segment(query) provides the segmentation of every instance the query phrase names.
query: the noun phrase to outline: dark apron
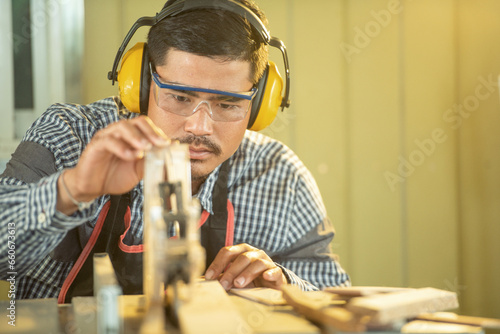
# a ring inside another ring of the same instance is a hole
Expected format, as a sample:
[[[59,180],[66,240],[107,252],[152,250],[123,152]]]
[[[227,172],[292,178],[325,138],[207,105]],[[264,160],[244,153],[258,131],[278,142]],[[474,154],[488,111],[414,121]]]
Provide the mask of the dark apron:
[[[212,205],[213,215],[208,215],[208,212],[203,212],[200,220],[201,232],[201,245],[205,248],[206,254],[206,269],[210,265],[221,248],[225,246],[229,246],[233,244],[234,230],[234,210],[232,204],[228,199],[227,181],[229,173],[229,164],[227,159],[220,168],[218,178],[214,186],[212,197]]]
[[[123,290],[123,294],[142,294],[143,280],[143,245],[127,246],[122,242],[130,226],[130,194],[124,195],[112,195],[110,200],[105,204],[89,239],[64,282],[58,298],[58,303],[70,303],[73,296],[94,296],[93,285],[93,254],[104,252],[108,253],[116,274],[117,279]],[[222,165],[212,193],[213,209],[214,214],[210,215],[205,210],[202,214],[199,225],[201,229],[201,244],[205,247],[207,256],[207,266],[211,263],[220,249],[233,244],[234,220],[234,213],[232,204],[227,198],[227,180],[229,165],[227,161]]]

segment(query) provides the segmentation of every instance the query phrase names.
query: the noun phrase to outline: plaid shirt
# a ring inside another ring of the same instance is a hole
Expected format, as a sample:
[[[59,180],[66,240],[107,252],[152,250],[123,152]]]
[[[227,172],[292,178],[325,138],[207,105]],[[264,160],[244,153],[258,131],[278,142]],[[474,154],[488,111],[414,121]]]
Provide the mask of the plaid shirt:
[[[117,97],[104,99],[88,105],[57,104],[50,107],[30,128],[13,156],[0,180],[0,278],[5,279],[15,275],[17,283],[16,298],[41,298],[57,296],[66,277],[74,264],[74,260],[61,259],[54,255],[54,250],[69,230],[84,223],[89,232],[88,238],[102,208],[110,196],[99,197],[90,208],[69,216],[56,211],[57,191],[57,180],[63,170],[75,166],[84,148],[97,131],[118,120],[137,117],[127,111]],[[228,197],[234,207],[234,244],[246,243],[263,250],[282,268],[289,282],[308,291],[328,286],[349,285],[349,278],[331,253],[329,245],[334,234],[326,216],[326,212],[316,184],[308,170],[292,151],[278,141],[248,130],[239,148],[230,159],[230,172],[228,180]],[[143,206],[142,181],[132,190],[131,213],[131,230],[128,235],[127,245],[141,244],[143,231],[142,210]],[[210,174],[197,195],[203,208],[212,214],[212,191],[220,166]]]

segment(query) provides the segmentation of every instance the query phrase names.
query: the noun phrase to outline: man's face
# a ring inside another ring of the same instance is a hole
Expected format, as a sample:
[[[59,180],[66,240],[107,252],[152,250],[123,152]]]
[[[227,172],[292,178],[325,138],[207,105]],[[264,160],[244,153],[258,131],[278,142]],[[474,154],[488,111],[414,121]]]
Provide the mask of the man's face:
[[[183,142],[188,143],[191,161],[191,171],[194,189],[197,189],[206,177],[220,164],[231,156],[236,150],[242,141],[250,115],[250,110],[242,120],[229,122],[215,121],[211,119],[207,104],[202,104],[195,113],[189,116],[183,116],[174,114],[159,108],[154,98],[153,89],[151,89],[149,103],[148,115],[158,127],[162,129],[169,138]],[[226,61],[200,56],[177,50],[170,50],[167,55],[165,65],[155,68],[161,81],[197,87],[223,91],[242,92],[250,91],[253,86],[250,80],[250,63],[242,61]],[[197,93],[200,99],[204,99],[207,93]]]

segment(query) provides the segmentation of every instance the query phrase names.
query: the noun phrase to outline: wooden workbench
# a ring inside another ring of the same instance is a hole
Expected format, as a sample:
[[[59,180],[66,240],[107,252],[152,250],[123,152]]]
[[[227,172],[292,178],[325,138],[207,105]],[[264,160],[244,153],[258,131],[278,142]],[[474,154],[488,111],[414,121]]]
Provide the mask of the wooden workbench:
[[[279,334],[283,333],[292,334],[300,333],[307,334],[341,334],[332,328],[320,328],[296,312],[292,307],[281,302],[279,296],[275,302],[263,304],[235,294],[226,294],[217,282],[212,281],[198,284],[192,292],[197,302],[179,308],[179,319],[181,323],[182,334],[226,334]],[[0,301],[0,333],[69,334],[83,333],[88,334],[97,333],[97,308],[96,297],[74,297],[71,304],[58,305],[56,299],[18,300],[15,304],[15,326],[9,325],[8,311],[9,301]],[[145,299],[143,295],[127,296],[119,296],[119,302],[122,321],[123,334],[138,334],[145,319]],[[164,334],[181,334],[181,330],[167,323]],[[376,334],[398,333],[400,332],[376,332]],[[484,332],[476,330],[475,334]],[[462,330],[454,333],[464,333]],[[269,299],[269,291],[266,298]]]
[[[96,319],[96,301],[94,297],[76,297],[71,304],[57,305],[57,299],[45,299],[23,300],[16,301],[16,311],[15,326],[9,325],[6,310],[9,305],[7,301],[0,302],[0,333],[46,334],[51,333],[57,334],[62,333],[68,334],[79,333],[91,334],[95,333]],[[286,333],[292,334],[297,333],[311,334],[322,333],[319,328],[298,314],[289,306],[270,306],[259,303],[234,295],[227,295],[233,310],[223,310],[219,313],[216,307],[209,305],[204,311],[192,313],[193,324],[203,329],[200,334],[209,332],[210,322],[229,322],[236,318],[228,312],[237,312],[244,323],[240,334],[253,333],[267,333],[271,334]],[[144,296],[120,296],[120,305],[122,305],[124,334],[138,334],[145,314],[145,307]],[[178,334],[181,332],[172,326],[167,325],[167,333]],[[203,318],[202,313],[210,314],[210,318],[202,323],[197,318]],[[213,303],[221,303],[217,300],[212,300]]]

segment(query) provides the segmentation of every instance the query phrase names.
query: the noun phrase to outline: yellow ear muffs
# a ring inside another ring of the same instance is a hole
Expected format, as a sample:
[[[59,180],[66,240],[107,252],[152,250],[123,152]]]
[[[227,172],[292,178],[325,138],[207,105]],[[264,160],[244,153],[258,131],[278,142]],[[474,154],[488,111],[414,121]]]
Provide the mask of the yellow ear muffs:
[[[269,63],[264,75],[257,85],[258,91],[252,104],[250,117],[247,128],[256,131],[263,129],[269,125],[274,119],[280,106],[284,109],[290,106],[289,96],[290,92],[290,73],[288,63],[288,58],[285,45],[280,39],[272,36],[258,16],[253,11],[237,1],[219,0],[204,1],[178,0],[169,0],[160,12],[153,16],[139,18],[130,29],[121,44],[116,54],[112,69],[108,73],[108,78],[113,84],[118,80],[120,85],[120,95],[125,106],[131,111],[146,114],[149,100],[151,77],[149,66],[150,62],[147,52],[148,49],[144,43],[140,43],[135,46],[123,56],[127,46],[137,30],[141,27],[148,26],[152,27],[163,20],[191,10],[208,9],[226,10],[244,17],[258,33],[262,42],[281,51],[284,59],[286,87],[282,98],[283,82],[274,63]],[[119,74],[117,69],[122,58],[122,67]]]
[[[259,131],[265,128],[271,124],[275,118],[278,110],[282,104],[283,96],[282,97],[283,84],[283,80],[279,73],[278,69],[275,63],[269,60],[268,68],[266,70],[257,87],[259,91],[255,97],[252,104],[252,113],[250,117],[248,129],[255,131]]]
[[[147,114],[149,98],[150,77],[149,60],[146,44],[141,42],[134,45],[131,49],[127,51],[123,57],[121,67],[118,73],[117,79],[121,101],[129,111],[136,113]]]

